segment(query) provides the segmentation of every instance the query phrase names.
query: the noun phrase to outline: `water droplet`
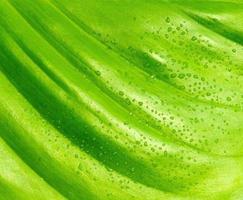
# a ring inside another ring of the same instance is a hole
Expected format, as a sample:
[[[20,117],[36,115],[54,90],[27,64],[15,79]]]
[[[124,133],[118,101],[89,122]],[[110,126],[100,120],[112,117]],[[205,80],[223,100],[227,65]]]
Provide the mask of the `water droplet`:
[[[119,91],[119,95],[122,96],[124,95],[124,92],[123,91]]]
[[[193,41],[195,41],[197,39],[194,35],[191,39]]]
[[[170,22],[170,18],[168,17],[167,16],[165,21],[168,23]]]
[[[100,76],[101,74],[101,72],[99,71],[94,72],[96,73],[96,75]]]
[[[231,101],[231,97],[227,97],[226,99],[227,101]]]

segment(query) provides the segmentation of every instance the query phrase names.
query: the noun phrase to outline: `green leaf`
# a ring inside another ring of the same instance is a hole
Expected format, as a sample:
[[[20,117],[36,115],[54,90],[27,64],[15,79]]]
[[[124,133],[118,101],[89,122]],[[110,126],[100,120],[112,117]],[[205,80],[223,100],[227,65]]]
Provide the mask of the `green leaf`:
[[[205,200],[243,200],[243,86],[243,4],[241,0],[206,1],[196,0],[175,1],[169,0],[122,0],[71,0],[1,0],[0,6],[0,199],[7,200],[57,200],[61,199],[80,200]]]

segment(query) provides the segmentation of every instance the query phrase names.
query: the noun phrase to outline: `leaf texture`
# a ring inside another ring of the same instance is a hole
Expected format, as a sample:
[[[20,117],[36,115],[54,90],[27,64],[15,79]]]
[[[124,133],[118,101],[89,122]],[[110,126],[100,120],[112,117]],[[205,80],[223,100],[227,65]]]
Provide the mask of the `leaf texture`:
[[[243,2],[239,0],[193,0],[178,1],[168,0],[81,0],[0,0],[0,200],[65,200],[189,200],[243,200],[243,37]]]

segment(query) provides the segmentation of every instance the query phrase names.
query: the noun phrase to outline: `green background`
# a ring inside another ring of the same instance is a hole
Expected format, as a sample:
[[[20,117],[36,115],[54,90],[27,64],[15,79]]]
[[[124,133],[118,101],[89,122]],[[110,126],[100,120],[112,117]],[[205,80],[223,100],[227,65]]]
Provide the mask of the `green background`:
[[[243,200],[243,19],[243,0],[206,1],[192,0],[179,1],[165,0],[0,0],[0,200],[188,200]]]

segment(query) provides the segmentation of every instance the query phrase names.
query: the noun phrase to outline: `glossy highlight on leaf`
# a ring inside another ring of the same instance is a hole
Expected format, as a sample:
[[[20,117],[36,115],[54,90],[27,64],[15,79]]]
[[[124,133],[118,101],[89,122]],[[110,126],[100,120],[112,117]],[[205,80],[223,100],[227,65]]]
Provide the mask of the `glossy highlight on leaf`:
[[[239,0],[149,0],[0,0],[0,200],[179,200],[243,200],[243,45],[243,1]]]

